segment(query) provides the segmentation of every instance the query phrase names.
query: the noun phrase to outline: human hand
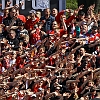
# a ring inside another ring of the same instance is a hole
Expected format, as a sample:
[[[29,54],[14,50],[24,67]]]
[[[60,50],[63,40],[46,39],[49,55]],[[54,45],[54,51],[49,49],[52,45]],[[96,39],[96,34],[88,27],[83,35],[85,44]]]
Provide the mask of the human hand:
[[[78,10],[82,10],[84,6],[85,5],[80,5],[78,9]]]
[[[45,22],[46,24],[46,20],[42,20],[43,25]]]
[[[10,6],[11,2],[12,1],[7,1],[7,6]]]
[[[69,13],[71,10],[70,9],[66,9],[65,12]]]

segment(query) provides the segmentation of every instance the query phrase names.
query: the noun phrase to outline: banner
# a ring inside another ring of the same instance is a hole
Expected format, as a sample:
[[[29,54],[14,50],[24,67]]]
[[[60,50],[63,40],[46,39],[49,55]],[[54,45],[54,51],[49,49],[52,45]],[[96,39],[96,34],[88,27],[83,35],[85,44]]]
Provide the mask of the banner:
[[[12,1],[11,2],[10,6],[12,6],[16,4],[18,4],[22,2],[24,2],[22,8],[20,9],[20,13],[26,15],[28,15],[30,10],[32,10],[33,9],[42,11],[47,8],[54,9],[52,8],[57,8],[58,10],[59,11],[60,11],[66,8],[66,4],[65,6],[66,2],[66,0],[10,0],[8,1]],[[0,7],[1,10],[5,9],[6,3],[8,0],[1,0],[0,1],[0,2],[2,5],[1,9]]]

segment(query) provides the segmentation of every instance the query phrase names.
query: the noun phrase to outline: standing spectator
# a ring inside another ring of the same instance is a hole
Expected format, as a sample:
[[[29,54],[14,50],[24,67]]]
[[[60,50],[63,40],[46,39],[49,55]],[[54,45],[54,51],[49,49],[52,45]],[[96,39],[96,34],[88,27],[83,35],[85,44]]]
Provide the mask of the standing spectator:
[[[13,8],[12,7],[9,11],[9,13],[8,17],[7,17],[3,20],[3,24],[6,26],[9,26],[12,22],[14,19],[14,26],[18,26],[18,24],[20,21],[19,17],[18,19],[17,16],[17,10]]]
[[[39,18],[37,17],[36,16],[36,11],[35,10],[31,10],[30,12],[29,10],[30,15],[30,19],[27,20],[25,24],[25,28],[29,31],[33,29],[34,25],[38,23],[39,22]]]
[[[20,14],[18,9],[17,12],[17,17],[25,23],[26,21],[26,20],[25,16]]]
[[[40,11],[36,11],[36,15],[40,20],[41,16],[41,12]]]
[[[12,49],[17,50],[18,50],[19,41],[16,37],[16,32],[15,31],[11,29],[8,35],[8,41],[11,46]]]
[[[5,9],[4,12],[4,17],[3,15],[4,18],[8,17],[9,13],[9,9]]]
[[[52,22],[56,19],[54,17],[49,14],[51,13],[49,8],[48,8],[46,9],[45,9],[44,13],[46,14],[40,18],[42,19],[40,19],[44,25],[43,26],[43,31],[47,32],[48,31],[52,30]]]
[[[52,16],[55,17],[57,16],[58,12],[59,11],[55,8],[53,8],[52,11]]]

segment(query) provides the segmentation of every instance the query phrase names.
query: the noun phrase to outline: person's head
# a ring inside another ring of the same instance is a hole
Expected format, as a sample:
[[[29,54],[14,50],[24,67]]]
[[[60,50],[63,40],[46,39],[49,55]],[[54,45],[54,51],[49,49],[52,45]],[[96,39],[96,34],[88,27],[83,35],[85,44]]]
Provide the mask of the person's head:
[[[10,18],[11,17],[15,17],[17,14],[17,10],[13,8],[12,7],[9,11]]]
[[[85,13],[83,11],[79,11],[78,16],[79,20],[82,20],[80,21],[84,20],[85,16]]]
[[[7,17],[9,13],[9,10],[7,8],[4,12],[4,16]]]
[[[55,87],[55,92],[60,92],[60,87],[58,86]]]
[[[94,86],[94,82],[91,80],[89,80],[88,85],[89,87],[93,87]]]
[[[96,83],[99,87],[100,85],[100,76],[97,76]]]
[[[28,20],[32,17],[29,15],[25,17],[27,18],[26,19]]]
[[[71,87],[74,89],[77,85],[77,83],[73,82],[71,83]]]
[[[53,43],[51,42],[56,40],[54,39],[56,38],[54,34],[50,34],[49,37],[49,42],[47,46],[50,47],[52,47]]]
[[[15,30],[11,29],[9,33],[9,37],[12,39],[14,39],[16,37],[16,33]]]
[[[45,16],[49,16],[51,12],[49,8],[45,9],[44,14],[45,12]]]
[[[66,15],[63,14],[60,18],[61,22],[63,20],[61,19],[66,20]]]
[[[23,48],[23,41],[20,41],[19,46],[22,51]]]
[[[74,54],[71,54],[69,58],[71,59],[69,60],[74,60],[74,56],[75,58]]]
[[[35,18],[36,16],[36,11],[35,10],[31,10],[30,12],[29,10],[30,16],[31,18]]]
[[[83,23],[82,27],[81,25],[81,31],[82,33],[86,33],[88,31],[88,27],[86,23]]]
[[[87,79],[87,77],[85,76],[82,77],[82,82],[85,82]]]
[[[90,91],[92,95],[96,95],[96,89],[97,88],[91,87]]]
[[[80,55],[86,54],[84,53],[86,52],[84,48],[80,48]]]
[[[36,16],[39,18],[41,18],[41,12],[40,11],[36,11]]]
[[[100,51],[100,45],[98,45],[97,47],[96,45],[96,49],[99,53]]]
[[[40,88],[42,86],[44,82],[42,81],[40,81],[39,84]]]
[[[11,59],[15,59],[17,57],[17,53],[14,51],[11,56]]]
[[[58,23],[55,21],[52,23],[52,28],[54,29],[58,29],[59,27]]]
[[[24,35],[24,43],[29,43],[29,36],[28,35]]]
[[[25,23],[21,21],[18,26],[19,26],[19,29],[22,30],[24,29],[25,25]]]
[[[98,32],[98,27],[97,26],[93,26],[92,29],[92,33],[94,34]]]
[[[2,39],[2,40],[4,44],[7,44],[8,42],[9,41],[5,38]]]
[[[58,12],[59,11],[55,8],[53,8],[52,10],[52,14],[55,18],[57,16]]]
[[[89,13],[87,16],[86,14],[85,20],[88,22],[92,21],[91,20],[91,15]]]

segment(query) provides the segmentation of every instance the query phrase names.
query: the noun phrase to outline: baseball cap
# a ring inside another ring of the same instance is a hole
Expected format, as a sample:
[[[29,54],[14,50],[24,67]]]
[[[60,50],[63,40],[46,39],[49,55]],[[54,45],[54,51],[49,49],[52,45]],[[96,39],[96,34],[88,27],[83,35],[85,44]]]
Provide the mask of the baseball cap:
[[[36,11],[34,10],[30,10],[29,13],[32,13],[36,14]]]

